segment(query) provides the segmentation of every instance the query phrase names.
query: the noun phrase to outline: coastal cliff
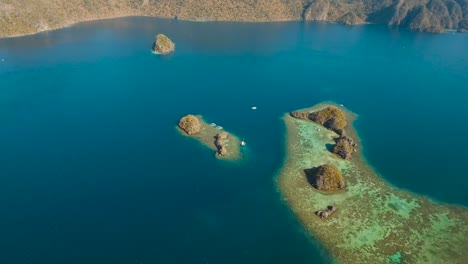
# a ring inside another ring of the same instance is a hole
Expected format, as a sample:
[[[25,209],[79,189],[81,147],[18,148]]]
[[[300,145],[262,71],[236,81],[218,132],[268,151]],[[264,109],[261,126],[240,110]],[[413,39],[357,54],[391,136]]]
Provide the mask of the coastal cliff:
[[[111,1],[83,0],[57,0],[53,1],[41,0],[34,1],[16,0],[0,0],[0,37],[5,37],[29,34],[64,27],[82,21],[125,16],[152,16],[201,21],[277,21],[310,20],[327,21],[348,24],[379,23],[387,24],[391,26],[403,26],[413,30],[439,33],[447,29],[463,31],[468,30],[468,0],[358,0],[354,1],[338,0],[248,0],[244,1],[228,0],[184,0],[180,1],[172,0],[115,0]]]

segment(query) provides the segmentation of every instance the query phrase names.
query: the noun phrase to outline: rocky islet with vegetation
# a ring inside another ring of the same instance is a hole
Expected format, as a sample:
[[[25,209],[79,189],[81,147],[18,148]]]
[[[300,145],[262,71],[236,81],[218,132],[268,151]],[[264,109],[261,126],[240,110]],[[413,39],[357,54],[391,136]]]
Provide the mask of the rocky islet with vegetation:
[[[345,180],[342,174],[338,168],[334,165],[330,164],[326,164],[305,171],[309,181],[316,189],[329,191],[342,189],[345,188]]]
[[[213,123],[209,124],[205,122],[202,116],[189,114],[181,118],[178,124],[179,131],[188,136],[195,139],[215,152],[217,158],[225,160],[238,160],[242,158],[241,147],[241,140],[233,134],[226,131],[221,127]]]
[[[157,53],[158,54],[168,54],[175,51],[175,44],[173,43],[171,39],[169,39],[166,35],[162,34],[158,34],[155,38],[153,45],[153,52]]]

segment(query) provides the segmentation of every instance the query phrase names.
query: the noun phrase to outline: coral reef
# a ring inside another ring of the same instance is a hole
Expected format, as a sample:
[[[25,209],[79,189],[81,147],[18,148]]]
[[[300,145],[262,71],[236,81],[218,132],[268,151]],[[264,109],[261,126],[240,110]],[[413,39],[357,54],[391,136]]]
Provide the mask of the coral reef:
[[[368,165],[360,153],[355,153],[352,160],[343,159],[331,152],[327,146],[335,143],[341,137],[334,131],[325,129],[318,131],[320,124],[299,118],[293,118],[293,113],[283,116],[286,127],[286,158],[277,180],[279,188],[284,199],[306,229],[317,238],[333,258],[333,262],[346,264],[363,263],[443,263],[452,264],[465,263],[468,258],[468,211],[466,207],[439,203],[420,195],[396,188],[387,182]],[[307,168],[318,168],[324,164],[332,164],[344,174],[346,181],[346,189],[329,191],[318,190],[311,185],[316,183],[316,176],[319,172]],[[355,141],[359,139],[352,126],[348,125],[342,135],[351,135]],[[308,113],[325,108],[331,104],[320,104],[312,108],[300,111]],[[355,119],[356,115],[342,108],[349,125]],[[339,209],[330,216],[333,210],[322,210],[331,205]],[[330,217],[320,221],[317,217]],[[301,172],[305,170],[307,178]],[[347,141],[346,137],[340,140]]]
[[[227,132],[222,132],[218,134],[217,134],[215,138],[215,144],[217,148],[217,154],[220,156],[226,156],[228,153],[226,146],[226,141],[229,135]]]
[[[224,131],[222,127],[213,123],[210,124],[205,121],[202,116],[187,115],[181,119],[178,126],[179,130],[183,135],[187,135],[191,138],[195,139],[216,153],[216,157],[220,159],[234,161],[242,159],[242,154],[241,150],[242,142],[237,136],[230,132]]]

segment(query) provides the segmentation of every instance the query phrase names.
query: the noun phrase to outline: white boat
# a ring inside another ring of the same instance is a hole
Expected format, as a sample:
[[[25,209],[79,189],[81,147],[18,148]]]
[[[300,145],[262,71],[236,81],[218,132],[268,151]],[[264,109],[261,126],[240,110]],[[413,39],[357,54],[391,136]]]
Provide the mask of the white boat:
[[[258,107],[254,106],[250,108],[253,110],[257,110],[257,108]]]
[[[246,144],[247,143],[243,140],[242,142],[241,140],[241,146],[245,146]]]
[[[342,104],[338,105],[341,107],[344,107],[344,105]]]
[[[222,130],[223,130],[223,127],[221,126],[216,126],[217,129]]]

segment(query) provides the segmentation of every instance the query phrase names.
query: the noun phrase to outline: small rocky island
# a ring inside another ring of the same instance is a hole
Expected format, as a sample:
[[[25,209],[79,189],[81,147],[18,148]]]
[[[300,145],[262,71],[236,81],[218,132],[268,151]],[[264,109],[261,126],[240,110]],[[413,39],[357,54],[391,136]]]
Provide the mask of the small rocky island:
[[[202,117],[189,114],[181,118],[178,125],[179,131],[185,135],[196,139],[204,145],[214,150],[217,158],[228,160],[237,160],[241,158],[241,145],[242,141],[234,135],[223,130],[224,128],[213,123],[209,124],[204,121]]]
[[[338,168],[334,165],[330,164],[325,164],[312,169],[306,170],[306,175],[308,179],[312,186],[319,190],[323,190],[330,191],[337,190],[345,188],[345,180],[342,174]]]
[[[332,152],[338,155],[342,158],[348,160],[350,160],[354,152],[357,152],[357,145],[351,137],[344,135],[341,136],[335,139],[335,144],[332,148]]]
[[[334,131],[339,136],[334,139],[335,143],[332,148],[331,151],[339,156],[344,159],[349,160],[352,158],[352,154],[357,151],[357,145],[354,141],[350,136],[346,135],[346,130],[347,122],[345,114],[341,109],[335,106],[331,105],[315,111],[295,111],[290,113],[291,116],[299,119],[312,121],[317,123],[321,125],[330,130]]]
[[[286,127],[286,160],[279,174],[277,183],[284,200],[300,220],[304,227],[318,239],[337,263],[465,263],[468,258],[468,211],[465,207],[436,203],[425,197],[395,187],[389,184],[368,165],[357,148],[358,136],[351,124],[357,116],[343,107],[330,103],[323,103],[310,108],[286,114],[284,120]]]
[[[166,35],[162,34],[158,34],[155,38],[155,40],[153,44],[153,52],[157,54],[168,54],[175,51],[175,45]]]

